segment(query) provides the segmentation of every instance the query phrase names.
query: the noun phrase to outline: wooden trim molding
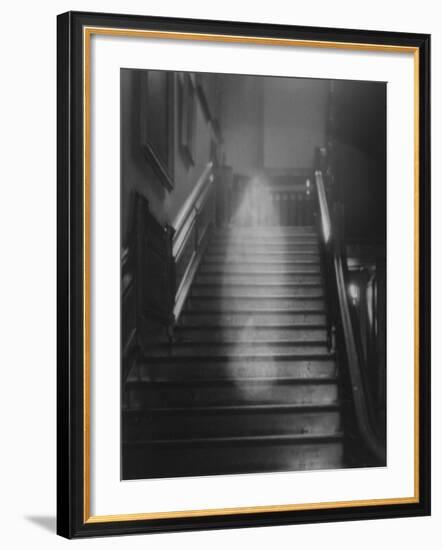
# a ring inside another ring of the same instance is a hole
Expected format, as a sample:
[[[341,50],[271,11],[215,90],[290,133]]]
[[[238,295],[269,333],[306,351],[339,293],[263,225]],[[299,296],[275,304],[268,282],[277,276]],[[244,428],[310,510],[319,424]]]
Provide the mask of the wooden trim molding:
[[[173,224],[175,230],[172,247],[175,273],[175,292],[173,312],[174,322],[178,321],[192,282],[208,241],[208,236],[215,223],[215,205],[216,197],[212,162],[209,162],[195,185],[193,190],[183,205]]]
[[[147,71],[140,71],[140,134],[142,150],[147,160],[165,188],[170,191],[174,188],[174,77],[173,73],[166,71]],[[159,115],[162,110],[165,115],[165,125],[160,132],[166,134],[166,148],[156,139],[159,133],[155,130],[161,122]],[[163,83],[166,87],[166,91],[162,94],[158,92],[158,83],[152,83],[153,79],[163,79]],[[154,98],[160,101],[161,105],[154,104]]]
[[[196,122],[196,97],[195,86],[192,78],[191,73],[186,72],[177,74],[177,89],[179,118],[178,135],[178,139],[180,150],[187,164],[190,166],[195,164],[195,144]]]

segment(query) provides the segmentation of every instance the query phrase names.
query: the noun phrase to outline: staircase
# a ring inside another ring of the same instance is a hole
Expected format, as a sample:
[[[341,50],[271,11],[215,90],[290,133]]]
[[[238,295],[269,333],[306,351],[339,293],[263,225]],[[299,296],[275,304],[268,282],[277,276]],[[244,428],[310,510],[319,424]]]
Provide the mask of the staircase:
[[[336,468],[343,467],[343,445],[337,364],[327,345],[324,287],[320,264],[318,236],[313,226],[223,228],[214,232],[198,269],[174,335],[174,343],[154,346],[131,372],[125,386],[123,418],[124,460],[123,479]]]

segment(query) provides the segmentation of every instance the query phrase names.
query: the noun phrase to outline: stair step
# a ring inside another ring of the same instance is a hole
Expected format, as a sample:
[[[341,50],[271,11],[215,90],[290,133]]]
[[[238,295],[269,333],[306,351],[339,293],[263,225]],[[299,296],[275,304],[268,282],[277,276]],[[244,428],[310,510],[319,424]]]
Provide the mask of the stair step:
[[[243,341],[253,342],[258,341],[278,342],[282,341],[292,343],[327,342],[327,334],[326,327],[293,327],[289,326],[271,327],[264,327],[247,325],[243,327],[200,327],[196,328],[183,326],[176,330],[174,336],[174,344],[185,342],[211,342],[220,344],[229,342],[240,343]]]
[[[337,435],[341,429],[341,417],[339,409],[336,405],[323,406],[269,405],[245,406],[228,406],[188,408],[159,408],[142,411],[135,409],[125,410],[123,416],[123,436],[126,440],[161,439],[176,438],[231,437],[281,434],[279,435],[313,435],[326,434]]]
[[[280,247],[284,248],[294,246],[292,247],[304,246],[308,247],[313,246],[319,246],[319,241],[317,235],[261,235],[237,236],[233,235],[227,236],[223,236],[213,235],[210,242],[210,245],[219,246],[235,246],[244,247],[255,246],[260,247],[264,246],[269,247]]]
[[[294,252],[274,252],[269,250],[265,252],[247,251],[241,251],[237,252],[229,250],[224,253],[216,253],[209,248],[202,261],[211,263],[222,262],[235,263],[233,262],[256,263],[281,263],[285,264],[290,263],[320,263],[320,257],[318,253]]]
[[[286,284],[302,286],[315,286],[323,284],[323,279],[321,275],[315,274],[287,274],[283,273],[274,275],[267,273],[239,274],[225,274],[210,273],[206,274],[197,274],[195,281],[196,284],[227,284],[259,285],[263,284],[274,285],[284,285]]]
[[[224,474],[307,470],[340,468],[343,464],[343,450],[342,435],[336,434],[332,436],[312,435],[308,436],[292,435],[239,438],[203,438],[191,440],[176,440],[124,443],[123,479],[129,479]]]
[[[180,327],[221,327],[226,326],[233,327],[237,326],[241,327],[246,325],[253,326],[262,326],[277,327],[290,325],[293,327],[318,326],[324,326],[326,322],[326,317],[325,313],[299,313],[296,311],[292,312],[284,310],[268,311],[246,312],[197,312],[187,311],[180,317]]]
[[[319,246],[315,241],[307,242],[303,241],[297,242],[276,242],[272,243],[267,242],[263,243],[254,241],[250,242],[246,240],[218,240],[211,240],[209,251],[212,253],[220,254],[231,253],[236,253],[240,254],[244,253],[263,254],[289,254],[293,253],[298,254],[319,254]]]
[[[264,274],[273,275],[282,275],[286,276],[293,275],[320,275],[321,271],[321,267],[319,263],[277,263],[273,262],[247,263],[222,262],[212,263],[207,263],[203,262],[199,267],[199,274],[205,274],[210,273],[223,274],[264,275]]]
[[[136,381],[127,383],[125,387],[127,402],[131,408],[170,407],[186,406],[187,407],[209,405],[213,406],[233,404],[237,405],[246,404],[310,404],[321,405],[336,404],[338,399],[337,382],[321,379],[321,383],[315,380],[311,381],[307,379],[294,382],[282,382],[277,379],[263,378],[255,381],[246,379],[234,381],[194,381],[187,383],[157,383]]]
[[[293,268],[297,266],[305,265],[310,266],[320,265],[319,257],[313,256],[307,256],[298,258],[293,256],[289,257],[282,255],[278,258],[273,258],[268,256],[262,255],[262,257],[252,256],[232,256],[226,257],[219,255],[218,256],[207,254],[203,259],[202,264],[203,266],[214,265],[220,265],[239,264],[246,267],[251,266],[255,267],[258,272],[262,266],[272,266],[276,268],[281,267]]]
[[[326,341],[314,342],[293,343],[292,341],[278,341],[268,342],[258,341],[240,342],[224,342],[220,343],[216,342],[183,342],[177,343],[172,346],[159,346],[149,349],[147,353],[151,358],[158,357],[192,357],[198,355],[207,359],[212,357],[233,358],[239,358],[262,355],[276,357],[309,357],[327,354],[328,351]]]
[[[252,284],[248,285],[223,284],[221,285],[199,284],[193,284],[191,291],[191,297],[228,298],[232,297],[237,298],[254,298],[258,297],[285,298],[295,298],[299,297],[304,298],[319,298],[324,296],[324,290],[322,286],[283,285]]]
[[[125,383],[123,419],[123,478],[127,479],[339,468],[343,466],[343,444],[338,371],[335,355],[328,351],[324,291],[317,230],[314,226],[294,227],[269,227],[235,227],[219,231],[214,234],[193,283],[171,344],[155,345],[147,349]]]
[[[336,373],[329,376],[313,377],[302,377],[294,375],[284,376],[264,376],[224,377],[215,377],[195,378],[188,376],[184,378],[171,378],[159,375],[153,379],[151,375],[143,376],[132,371],[126,381],[127,388],[137,388],[141,387],[165,389],[178,387],[179,389],[191,387],[217,386],[236,388],[249,385],[273,387],[278,385],[309,384],[321,384],[334,382],[338,379]]]
[[[304,358],[294,357],[281,357],[253,355],[241,358],[229,357],[225,359],[209,358],[200,356],[180,359],[164,357],[148,358],[138,365],[136,370],[137,376],[141,379],[155,380],[170,379],[184,381],[189,378],[196,379],[204,379],[209,378],[226,379],[252,377],[270,377],[325,378],[330,378],[336,376],[337,368],[333,357],[329,354],[325,354],[319,357]]]
[[[295,298],[285,297],[265,296],[243,297],[198,297],[190,296],[187,302],[186,311],[215,311],[222,312],[226,310],[232,311],[261,311],[264,309],[281,310],[296,310],[299,312],[325,312],[325,301],[321,298],[305,298],[299,297]]]
[[[315,226],[251,226],[247,227],[241,226],[238,226],[225,229],[221,229],[216,232],[216,236],[274,236],[310,235],[317,236],[317,230]]]

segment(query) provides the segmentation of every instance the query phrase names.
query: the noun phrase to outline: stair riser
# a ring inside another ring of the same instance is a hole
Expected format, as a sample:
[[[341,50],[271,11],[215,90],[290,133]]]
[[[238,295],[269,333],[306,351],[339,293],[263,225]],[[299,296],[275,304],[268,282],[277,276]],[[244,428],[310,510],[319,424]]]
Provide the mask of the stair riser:
[[[169,446],[134,446],[124,450],[123,479],[128,479],[221,474],[269,471],[288,471],[341,468],[343,463],[343,446],[341,442],[311,444],[253,445],[217,446],[196,448],[192,446],[183,447]]]
[[[263,309],[282,310],[295,310],[299,312],[316,312],[325,310],[325,303],[323,299],[270,298],[224,298],[214,299],[209,297],[205,298],[199,298],[191,297],[188,301],[187,309],[190,311],[236,311],[262,311]]]
[[[229,358],[234,360],[238,358],[263,355],[267,356],[271,356],[276,359],[294,355],[298,358],[307,358],[313,356],[324,355],[328,353],[328,347],[324,344],[283,344],[280,342],[252,342],[247,344],[247,343],[200,344],[194,343],[189,344],[179,343],[169,347],[156,348],[149,350],[149,357],[174,358],[198,357],[210,360],[210,358]]]
[[[241,412],[241,414],[221,412],[216,414],[204,414],[187,412],[148,415],[138,414],[125,415],[123,437],[132,441],[151,439],[177,439],[215,437],[230,437],[267,435],[302,434],[314,435],[327,434],[333,435],[341,432],[341,420],[339,411],[328,411],[312,413],[286,412],[273,412],[259,413]]]
[[[324,405],[336,404],[338,395],[336,383],[308,384],[251,383],[245,382],[237,385],[229,385],[219,384],[194,386],[162,385],[143,387],[137,389],[130,385],[127,391],[127,403],[130,408],[141,409],[155,407],[206,406],[259,404]]]
[[[313,256],[300,256],[274,255],[268,256],[262,255],[258,256],[248,255],[228,256],[207,254],[204,258],[202,264],[205,266],[210,265],[237,264],[256,267],[257,271],[261,266],[267,266],[295,268],[299,265],[318,266],[320,262],[319,257]]]
[[[227,229],[224,229],[217,232],[217,237],[223,237],[266,236],[302,236],[309,235],[317,237],[317,231],[315,226],[268,226],[264,227],[258,226],[252,226],[248,227],[242,226],[238,226]]]
[[[267,243],[264,244],[255,242],[240,241],[232,242],[228,241],[222,242],[219,241],[210,243],[209,253],[214,254],[225,254],[227,253],[234,254],[308,254],[319,255],[320,252],[319,245],[315,242],[281,243],[283,244]]]
[[[216,236],[210,241],[212,246],[256,246],[269,245],[286,247],[287,246],[320,246],[319,240],[317,235],[308,234],[292,235],[233,235],[229,237],[223,236]]]
[[[266,274],[290,276],[293,275],[305,274],[320,275],[321,269],[319,264],[297,263],[299,264],[263,263],[248,264],[246,263],[228,263],[223,262],[219,263],[202,263],[199,268],[199,273],[204,274],[212,273],[219,274],[239,274],[248,275],[252,274],[261,275]]]
[[[262,284],[273,285],[282,285],[287,284],[305,286],[307,287],[312,286],[322,285],[324,281],[321,275],[285,274],[276,275],[255,273],[251,274],[212,274],[196,275],[195,284],[211,284],[218,285],[223,284],[230,285],[234,284],[243,285],[258,285]]]
[[[325,325],[326,321],[326,314],[307,313],[303,314],[293,313],[286,313],[282,311],[273,313],[215,313],[211,314],[197,313],[187,313],[183,315],[180,320],[180,325],[187,327],[217,327],[221,326],[225,327],[246,326],[244,325],[255,326],[284,326],[291,325],[296,326]]]
[[[124,449],[123,475],[125,479],[339,468],[343,466],[343,443],[336,362],[328,350],[324,293],[317,232],[313,226],[301,227],[243,227],[220,231],[211,242],[200,266],[175,332],[173,345],[156,345],[145,351],[143,362],[130,375],[125,386],[123,426]]]
[[[322,287],[313,287],[267,286],[251,286],[219,285],[193,285],[191,292],[191,297],[202,297],[223,298],[238,297],[242,298],[247,297],[284,297],[295,298],[299,297],[304,298],[320,298],[324,296],[324,291]]]
[[[216,342],[220,343],[227,342],[256,341],[266,340],[275,341],[285,341],[289,340],[293,343],[316,342],[327,342],[327,334],[325,329],[319,329],[311,328],[307,329],[289,328],[266,328],[248,326],[244,327],[233,328],[211,329],[204,328],[192,329],[183,327],[175,332],[174,339],[175,343],[184,342]]]
[[[336,375],[336,366],[334,361],[329,359],[319,360],[301,360],[297,361],[289,360],[278,361],[269,359],[265,361],[261,360],[240,361],[234,360],[213,362],[209,360],[200,362],[190,361],[161,362],[161,364],[144,364],[139,366],[137,370],[141,379],[148,381],[202,379],[225,379],[256,377],[286,377],[309,378],[331,377]]]
[[[229,247],[225,250],[217,252],[211,246],[204,256],[204,260],[217,261],[241,261],[241,260],[257,262],[266,260],[270,260],[278,262],[291,261],[295,262],[299,260],[312,261],[319,262],[319,255],[318,251],[312,252],[299,251],[291,252],[284,250],[281,252],[277,252],[272,246],[268,246],[267,249],[260,252],[255,250],[248,250],[245,248],[241,250],[233,250]]]

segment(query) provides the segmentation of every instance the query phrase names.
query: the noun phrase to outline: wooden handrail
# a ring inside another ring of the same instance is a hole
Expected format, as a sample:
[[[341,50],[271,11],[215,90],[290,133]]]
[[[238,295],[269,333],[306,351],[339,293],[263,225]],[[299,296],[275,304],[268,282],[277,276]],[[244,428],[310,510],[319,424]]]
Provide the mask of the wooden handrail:
[[[194,207],[200,195],[208,184],[212,173],[213,163],[211,160],[206,166],[189,196],[184,203],[174,220],[172,226],[175,230],[175,239],[177,239],[185,224],[187,219],[192,213]]]
[[[340,243],[337,242],[337,236],[332,232],[333,228],[322,173],[319,169],[315,174],[315,178],[319,207],[322,234],[326,251],[332,261],[334,284],[336,285],[339,320],[341,324],[347,362],[356,420],[359,431],[367,447],[380,463],[385,463],[386,454],[385,447],[376,435],[370,420],[369,400],[364,386],[361,366],[352,325],[344,274],[344,268]]]
[[[318,199],[321,217],[321,226],[324,242],[327,245],[330,240],[331,236],[331,219],[327,200],[321,171],[316,171],[315,176]]]
[[[172,315],[176,324],[185,302],[198,266],[204,252],[210,230],[213,226],[215,221],[215,210],[213,202],[215,198],[214,188],[213,163],[209,161],[197,182],[193,190],[185,202],[173,223],[174,232],[172,244],[172,253],[175,272],[175,279],[174,283],[175,289],[173,310]]]

